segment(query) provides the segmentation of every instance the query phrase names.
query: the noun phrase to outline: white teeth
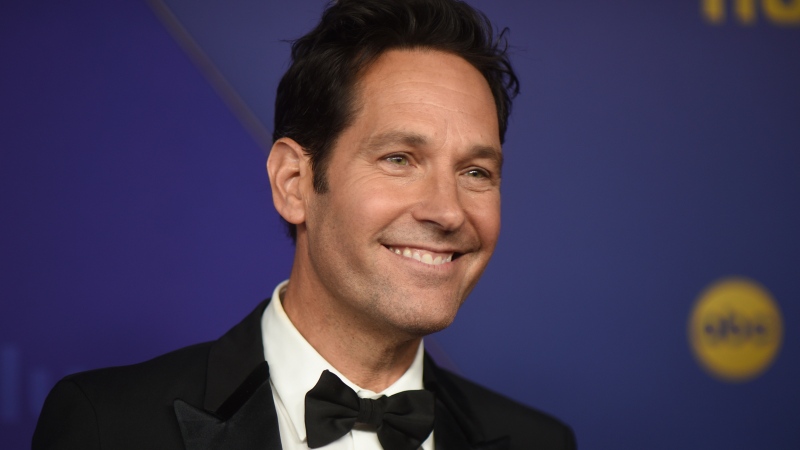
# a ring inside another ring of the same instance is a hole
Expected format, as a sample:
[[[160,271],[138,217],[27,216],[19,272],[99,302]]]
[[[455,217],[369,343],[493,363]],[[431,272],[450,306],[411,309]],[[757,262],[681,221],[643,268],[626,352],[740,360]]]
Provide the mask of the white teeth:
[[[390,251],[402,256],[413,259],[422,263],[430,265],[440,265],[452,261],[453,255],[452,253],[445,257],[439,256],[435,256],[422,250],[416,249],[412,249],[407,247],[402,250],[398,249],[399,248],[388,247]]]

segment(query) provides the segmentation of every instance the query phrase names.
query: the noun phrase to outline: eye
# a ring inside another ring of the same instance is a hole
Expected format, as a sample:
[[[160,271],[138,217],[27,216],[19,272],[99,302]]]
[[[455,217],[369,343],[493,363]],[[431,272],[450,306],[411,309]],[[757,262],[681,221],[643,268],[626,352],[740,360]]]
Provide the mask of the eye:
[[[483,169],[479,169],[475,168],[476,169],[471,169],[465,173],[468,177],[477,178],[487,178],[489,177],[489,173]]]
[[[407,157],[403,155],[392,155],[385,158],[387,159],[385,160],[396,165],[400,165],[404,166],[409,165],[409,161]]]

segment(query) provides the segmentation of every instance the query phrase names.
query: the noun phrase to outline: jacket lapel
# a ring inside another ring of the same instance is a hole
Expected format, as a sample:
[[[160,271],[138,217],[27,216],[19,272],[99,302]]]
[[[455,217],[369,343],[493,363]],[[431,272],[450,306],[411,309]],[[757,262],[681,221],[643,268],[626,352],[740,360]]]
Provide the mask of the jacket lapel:
[[[510,448],[509,436],[487,437],[479,423],[474,420],[474,415],[470,406],[466,401],[466,396],[450,380],[450,376],[436,365],[426,353],[423,377],[425,388],[434,392],[436,397],[434,427],[435,444],[436,450],[461,450],[465,449],[482,450],[506,450]]]
[[[215,449],[238,450],[268,450],[281,448],[279,429],[269,378],[269,367],[264,358],[260,321],[268,300],[261,304],[241,322],[212,344],[209,352],[205,396],[202,407],[193,406],[180,399],[174,401],[174,407],[184,441],[187,450],[210,450]]]

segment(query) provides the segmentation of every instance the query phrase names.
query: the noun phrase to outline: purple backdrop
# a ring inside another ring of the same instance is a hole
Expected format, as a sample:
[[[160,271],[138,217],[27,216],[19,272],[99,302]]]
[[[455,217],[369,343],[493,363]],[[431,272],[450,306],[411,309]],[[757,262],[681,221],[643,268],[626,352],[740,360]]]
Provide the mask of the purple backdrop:
[[[775,0],[752,0],[754,16],[742,16],[723,0],[526,2],[472,1],[500,25],[510,27],[515,63],[524,90],[516,102],[505,150],[503,230],[498,250],[484,277],[450,329],[435,336],[435,342],[462,373],[498,391],[555,414],[574,426],[582,449],[797,449],[800,445],[800,348],[796,332],[800,317],[800,208],[800,1],[777,2],[799,17],[774,15]],[[0,447],[26,449],[44,396],[59,377],[76,370],[141,361],[177,347],[220,336],[288,275],[292,249],[272,208],[264,165],[275,85],[288,64],[288,39],[299,37],[317,21],[324,2],[317,0],[287,2],[171,0],[161,1],[0,2],[0,302]],[[686,339],[686,324],[696,298],[714,279],[738,274],[757,280],[771,292],[782,311],[786,334],[778,358],[766,373],[748,383],[726,383],[711,377],[696,364]],[[716,23],[702,5],[720,6],[728,13]]]

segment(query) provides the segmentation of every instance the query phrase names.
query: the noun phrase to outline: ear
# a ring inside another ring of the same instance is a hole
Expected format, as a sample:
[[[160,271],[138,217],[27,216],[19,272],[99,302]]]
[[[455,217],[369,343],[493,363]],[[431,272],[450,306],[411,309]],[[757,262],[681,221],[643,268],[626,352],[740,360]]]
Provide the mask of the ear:
[[[288,222],[297,225],[305,221],[306,209],[306,198],[312,185],[312,174],[309,157],[305,153],[303,147],[293,140],[284,137],[274,143],[269,155],[266,166],[269,177],[274,205],[279,214]]]

